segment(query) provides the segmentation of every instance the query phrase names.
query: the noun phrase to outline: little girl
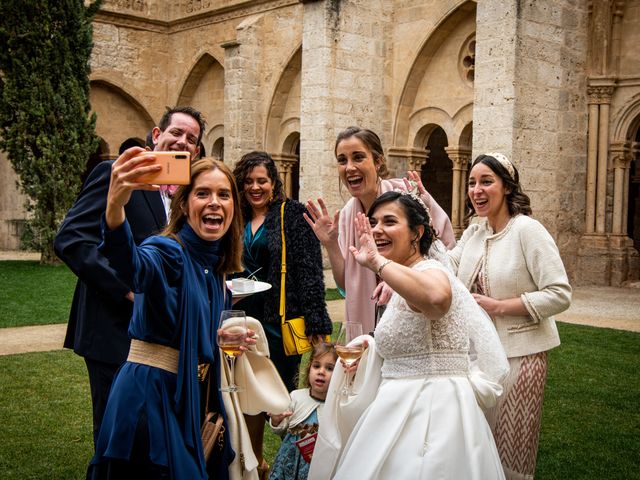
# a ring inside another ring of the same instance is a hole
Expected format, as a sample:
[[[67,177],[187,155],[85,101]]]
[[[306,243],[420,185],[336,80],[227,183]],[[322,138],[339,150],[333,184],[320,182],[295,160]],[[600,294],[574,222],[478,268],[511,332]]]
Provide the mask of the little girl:
[[[314,346],[307,371],[306,380],[308,388],[300,389],[291,392],[291,410],[278,415],[270,415],[270,425],[277,434],[284,438],[274,461],[269,480],[306,480],[308,474],[310,457],[306,461],[296,443],[306,437],[317,433],[319,421],[331,378],[337,358],[335,346],[329,343],[319,343]],[[304,449],[311,447],[314,443],[302,441],[310,445],[300,446]]]

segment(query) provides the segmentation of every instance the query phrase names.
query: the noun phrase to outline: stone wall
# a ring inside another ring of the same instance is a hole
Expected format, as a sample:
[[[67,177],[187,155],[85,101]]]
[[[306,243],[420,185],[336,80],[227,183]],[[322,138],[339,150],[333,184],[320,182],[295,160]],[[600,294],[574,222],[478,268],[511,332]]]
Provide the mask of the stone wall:
[[[20,237],[24,220],[27,216],[25,205],[26,198],[18,189],[16,183],[18,179],[5,153],[0,151],[0,250],[18,250],[20,247]]]
[[[332,210],[342,207],[348,196],[339,187],[333,151],[336,133],[353,123],[374,129],[382,138],[391,172],[399,177],[409,168],[420,170],[432,158],[425,147],[437,139],[439,168],[453,169],[436,175],[445,179],[439,189],[461,232],[468,161],[481,152],[499,150],[511,157],[519,169],[525,190],[531,197],[534,216],[543,222],[557,241],[572,279],[577,283],[593,280],[593,272],[606,272],[593,281],[600,284],[619,283],[633,269],[625,232],[609,233],[627,222],[620,204],[631,163],[638,156],[636,135],[640,121],[640,69],[634,60],[640,21],[640,0],[614,3],[610,54],[588,56],[598,37],[590,33],[587,3],[568,0],[485,0],[481,2],[450,0],[107,0],[95,20],[91,102],[98,116],[97,133],[103,140],[102,158],[114,157],[121,142],[131,137],[143,139],[168,106],[187,103],[202,111],[209,123],[203,140],[207,152],[222,156],[231,165],[250,149],[265,149],[273,155],[290,184],[299,172],[300,199],[324,197]],[[611,89],[610,124],[612,148],[602,188],[606,196],[599,236],[583,240],[589,211],[587,150],[594,137],[588,138],[588,68],[608,62],[604,89]],[[20,203],[4,203],[2,220],[24,218]],[[0,246],[9,235],[6,220],[0,230]],[[611,273],[622,264],[625,273],[616,276]],[[2,175],[0,183],[11,184],[10,176]],[[0,156],[0,168],[8,170],[7,162]],[[575,246],[580,239],[582,246],[578,255]]]
[[[532,2],[513,0],[479,2],[477,22],[476,91],[474,107],[473,155],[488,151],[502,151],[513,160],[520,173],[521,182],[531,199],[535,218],[539,219],[556,239],[568,269],[571,273],[575,266],[575,246],[584,227],[586,164],[586,132],[587,112],[585,99],[586,85],[584,74],[586,55],[586,7],[581,4],[551,0]]]

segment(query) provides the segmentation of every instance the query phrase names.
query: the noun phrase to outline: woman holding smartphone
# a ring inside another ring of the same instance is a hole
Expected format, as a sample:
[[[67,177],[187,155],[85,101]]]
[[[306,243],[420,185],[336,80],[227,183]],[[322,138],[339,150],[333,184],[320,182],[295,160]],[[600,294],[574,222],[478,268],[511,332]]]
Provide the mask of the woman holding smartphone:
[[[98,439],[90,479],[165,478],[190,480],[209,478],[200,435],[200,395],[198,379],[198,362],[209,362],[213,385],[210,409],[226,414],[220,392],[220,366],[216,338],[221,311],[231,306],[231,297],[224,283],[224,275],[240,270],[242,222],[234,178],[228,168],[220,162],[207,158],[192,163],[190,184],[179,187],[174,196],[168,225],[160,235],[151,237],[136,247],[123,209],[134,189],[157,190],[158,186],[138,182],[138,176],[155,172],[161,167],[153,163],[153,151],[136,157],[125,153],[114,162],[103,225],[103,242],[100,249],[118,272],[131,278],[135,297],[134,310],[129,329],[131,346],[128,359],[119,370],[112,386]],[[229,435],[226,430],[223,449],[209,462],[210,475],[221,479],[228,478],[228,467],[233,457]]]

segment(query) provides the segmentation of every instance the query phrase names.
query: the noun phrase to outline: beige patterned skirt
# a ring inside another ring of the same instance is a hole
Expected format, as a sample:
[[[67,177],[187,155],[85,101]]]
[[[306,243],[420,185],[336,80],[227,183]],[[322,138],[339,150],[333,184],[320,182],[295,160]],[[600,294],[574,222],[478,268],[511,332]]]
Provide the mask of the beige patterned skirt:
[[[547,355],[545,351],[536,354],[508,359],[511,370],[504,384],[505,391],[494,408],[488,411],[486,415],[488,422],[491,427],[504,470],[507,479],[530,480],[534,478],[541,420],[543,399],[547,373]]]

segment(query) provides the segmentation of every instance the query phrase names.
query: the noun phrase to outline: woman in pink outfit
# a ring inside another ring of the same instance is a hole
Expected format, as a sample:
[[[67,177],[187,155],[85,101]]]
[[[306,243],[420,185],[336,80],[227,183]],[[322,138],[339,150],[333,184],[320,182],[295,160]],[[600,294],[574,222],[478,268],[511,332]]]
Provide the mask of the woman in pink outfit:
[[[366,213],[376,198],[388,191],[397,190],[406,190],[410,183],[404,179],[386,179],[388,172],[381,142],[377,134],[370,130],[354,126],[340,132],[336,140],[334,152],[337,160],[338,172],[341,183],[345,185],[352,197],[342,209],[331,217],[323,200],[318,198],[318,206],[312,200],[307,203],[308,214],[305,218],[328,253],[336,285],[346,293],[345,322],[362,324],[364,333],[373,331],[375,326],[376,304],[386,304],[391,297],[391,290],[382,283],[378,284],[376,274],[358,264],[349,252],[349,247],[359,248],[359,242],[355,231],[354,220],[358,213]],[[425,191],[421,197],[430,210],[435,231],[448,248],[452,248],[456,243],[450,221],[446,214],[430,195]]]

